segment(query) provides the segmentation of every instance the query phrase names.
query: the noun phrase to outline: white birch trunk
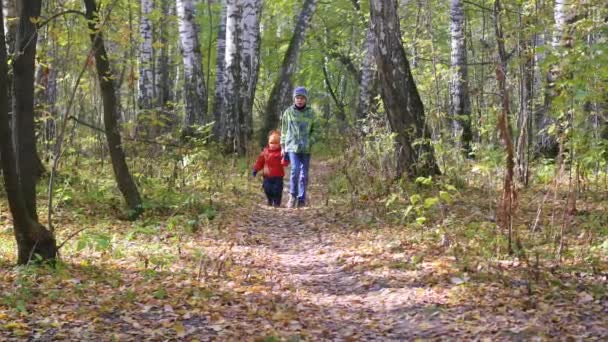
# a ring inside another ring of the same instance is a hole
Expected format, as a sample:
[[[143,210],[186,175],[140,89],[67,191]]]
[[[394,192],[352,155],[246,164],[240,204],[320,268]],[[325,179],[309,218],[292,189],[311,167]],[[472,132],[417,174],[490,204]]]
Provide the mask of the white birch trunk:
[[[239,113],[241,129],[241,142],[248,141],[252,135],[253,119],[253,102],[258,78],[259,66],[260,32],[260,19],[262,11],[262,0],[244,0],[240,2],[242,16],[240,24],[239,34],[240,33],[238,46],[240,47],[241,78],[239,96],[242,96]]]
[[[452,121],[452,133],[455,138],[460,138],[462,148],[467,152],[470,150],[471,135],[470,120],[471,105],[469,96],[468,83],[467,57],[464,27],[465,15],[462,0],[450,0],[450,17],[451,55],[450,105],[450,113]]]
[[[140,33],[141,37],[139,63],[139,96],[138,100],[140,109],[149,109],[152,107],[152,103],[154,96],[154,84],[152,66],[153,68],[153,38],[152,23],[149,17],[153,9],[153,0],[141,0]]]
[[[238,43],[240,12],[237,4],[237,0],[226,0],[226,30],[225,67],[226,71],[225,76],[224,101],[224,110],[222,114],[223,140],[224,144],[231,150],[236,151],[240,143],[237,139],[240,135],[238,121],[238,110],[240,107],[240,99],[238,95],[238,91],[240,87],[240,64],[238,50],[239,50]]]
[[[202,60],[200,46],[198,39],[198,26],[195,20],[195,8],[193,0],[176,0],[177,13],[179,24],[180,47],[182,51],[184,70],[184,93],[185,107],[184,126],[185,132],[189,132],[192,125],[200,125],[204,123],[207,112],[207,96],[202,68]]]
[[[213,111],[214,119],[213,134],[218,141],[223,139],[225,129],[222,124],[225,99],[225,90],[227,85],[226,80],[225,54],[226,50],[226,2],[222,0],[221,7],[221,12],[218,27],[217,38],[216,73]]]
[[[361,68],[361,75],[359,85],[359,91],[357,111],[357,116],[359,119],[363,119],[367,117],[371,106],[373,88],[376,81],[375,49],[375,40],[373,31],[369,27],[366,34],[366,39],[364,48],[365,54]]]

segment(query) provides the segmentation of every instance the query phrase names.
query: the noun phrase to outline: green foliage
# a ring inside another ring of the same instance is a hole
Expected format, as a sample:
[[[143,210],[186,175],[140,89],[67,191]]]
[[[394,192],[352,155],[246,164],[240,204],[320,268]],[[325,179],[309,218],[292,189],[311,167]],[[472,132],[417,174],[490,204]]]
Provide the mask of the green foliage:
[[[76,248],[77,251],[80,251],[86,248],[101,252],[109,251],[112,247],[112,238],[109,234],[101,232],[86,232],[80,235],[77,241]]]

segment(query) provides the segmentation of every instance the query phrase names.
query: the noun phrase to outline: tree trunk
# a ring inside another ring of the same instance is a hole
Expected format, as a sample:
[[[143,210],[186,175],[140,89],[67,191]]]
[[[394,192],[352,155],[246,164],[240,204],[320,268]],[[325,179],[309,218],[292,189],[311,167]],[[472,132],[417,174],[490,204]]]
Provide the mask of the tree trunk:
[[[140,32],[141,40],[139,54],[139,78],[138,82],[139,86],[138,103],[140,113],[138,116],[138,132],[148,136],[149,129],[149,125],[151,113],[150,112],[153,107],[155,86],[153,68],[154,64],[153,55],[153,29],[152,22],[150,18],[153,8],[154,0],[141,0],[140,25]]]
[[[376,94],[377,73],[375,63],[375,41],[374,34],[370,27],[367,31],[364,49],[365,53],[361,68],[361,74],[359,82],[359,89],[357,107],[357,118],[362,119],[366,118],[372,107],[372,102]]]
[[[469,94],[466,41],[464,28],[465,14],[462,0],[450,0],[450,11],[451,59],[450,101],[450,114],[452,121],[452,133],[455,138],[460,138],[461,147],[467,156],[471,150],[470,146],[472,138],[470,119],[471,110],[471,106]]]
[[[238,138],[241,138],[239,120],[240,96],[237,95],[240,88],[241,76],[241,67],[239,49],[239,24],[241,14],[236,0],[226,0],[226,39],[225,62],[226,73],[225,74],[224,102],[223,106],[224,110],[222,114],[222,125],[223,129],[222,136],[222,142],[229,152],[243,152],[237,150],[241,143]]]
[[[130,211],[129,215],[131,219],[136,219],[143,211],[141,198],[136,185],[129,171],[122,145],[118,122],[117,103],[115,89],[113,82],[113,78],[105,48],[102,33],[97,28],[99,20],[95,3],[95,0],[84,0],[86,11],[86,15],[89,21],[88,25],[90,32],[90,38],[92,43],[99,82],[103,99],[104,123],[107,141],[114,172],[118,186],[126,201]]]
[[[172,101],[171,93],[170,72],[170,53],[169,48],[171,45],[169,41],[171,33],[169,27],[172,23],[169,18],[175,14],[174,7],[174,2],[170,0],[160,0],[163,17],[160,22],[157,33],[159,42],[161,46],[157,55],[155,73],[155,86],[156,102],[159,107],[166,108],[168,102]]]
[[[536,34],[531,37],[520,37],[518,46],[520,61],[520,107],[517,125],[518,129],[518,133],[516,150],[517,162],[517,176],[520,182],[526,186],[528,183],[528,173],[529,169],[528,162],[529,157],[528,152],[528,148],[531,135],[531,120],[533,110],[534,84],[534,52],[535,48]],[[523,28],[529,26],[533,17],[528,13],[520,14],[520,24],[519,35],[525,34]],[[520,8],[521,12],[524,9]]]
[[[26,264],[36,255],[45,260],[54,260],[57,252],[56,242],[53,234],[35,220],[29,213],[25,203],[19,183],[20,183],[10,127],[8,113],[8,78],[7,59],[4,32],[4,27],[0,27],[0,150],[3,176],[14,227],[14,234],[17,242],[18,264]],[[0,11],[0,21],[3,21],[3,16]]]
[[[259,23],[261,12],[261,0],[233,1],[227,1],[225,44],[225,66],[226,70],[223,89],[224,93],[222,104],[224,110],[221,125],[223,129],[221,139],[229,151],[244,154],[252,134],[252,123],[253,99],[257,82],[259,67],[259,52],[260,40]]]
[[[430,135],[424,120],[424,108],[410,70],[401,39],[401,35],[396,1],[371,0],[370,7],[372,26],[376,39],[376,60],[381,88],[381,95],[392,131],[396,134],[397,174],[402,175],[405,171],[410,177],[434,175],[441,173],[435,161],[433,150],[428,140]],[[413,146],[417,139],[421,139],[417,152]]]
[[[36,145],[34,111],[34,84],[37,35],[36,25],[32,22],[32,18],[39,18],[41,10],[41,0],[23,0],[20,4],[20,12],[19,23],[16,38],[16,52],[13,64],[14,90],[13,113],[13,137],[16,154],[17,170],[25,204],[31,218],[37,219],[36,200],[36,183],[43,171],[42,165],[36,150]]]
[[[216,140],[220,141],[224,135],[224,129],[222,123],[224,109],[224,105],[226,102],[225,96],[227,84],[226,83],[226,62],[225,58],[226,46],[226,34],[227,6],[226,1],[221,1],[221,12],[218,27],[217,40],[216,71],[213,110],[214,121],[213,130],[213,134]]]
[[[544,107],[538,120],[538,124],[541,131],[538,136],[537,147],[537,151],[542,154],[549,157],[555,157],[558,152],[558,142],[555,135],[547,132],[547,128],[556,123],[556,118],[550,114],[556,111],[552,109],[553,101],[559,94],[559,89],[555,86],[562,76],[559,63],[555,63],[550,67],[546,77],[546,83]],[[571,47],[572,39],[568,33],[568,26],[574,21],[575,17],[573,12],[574,4],[561,0],[556,0],[554,7],[554,16],[555,24],[553,32],[552,49],[552,53],[558,56],[563,53],[560,50]]]
[[[195,8],[193,0],[177,0],[176,4],[179,26],[180,47],[182,52],[184,68],[184,93],[185,109],[183,134],[187,136],[192,135],[194,126],[201,125],[206,121],[207,111],[207,91],[205,86],[200,45],[198,38],[199,27],[195,19]]]
[[[304,41],[306,31],[310,25],[311,19],[315,11],[318,0],[306,0],[303,5],[298,21],[294,29],[294,33],[291,40],[283,60],[279,76],[272,89],[264,116],[263,130],[261,136],[260,145],[266,144],[266,133],[273,129],[276,129],[279,121],[279,117],[282,112],[292,101],[291,96],[293,86],[291,82],[291,78],[296,68],[300,49]]]
[[[241,78],[239,96],[243,96],[240,102],[239,115],[243,127],[241,130],[241,141],[246,142],[250,141],[253,131],[253,108],[255,92],[257,83],[260,64],[260,55],[259,57],[261,39],[260,34],[260,21],[262,10],[262,0],[241,0],[242,11],[240,34],[240,41],[238,45],[240,48]],[[247,146],[241,146],[242,149]]]
[[[497,210],[497,222],[499,226],[504,231],[508,231],[508,251],[510,255],[513,251],[512,246],[513,235],[512,228],[512,212],[515,195],[515,190],[513,182],[514,166],[514,153],[509,117],[510,111],[506,77],[507,73],[507,54],[505,49],[501,18],[502,11],[500,1],[495,0],[494,5],[495,35],[496,34],[498,63],[496,67],[496,76],[501,104],[501,110],[498,119],[498,130],[502,141],[505,146],[506,156],[506,167],[503,185],[503,192],[500,205]]]

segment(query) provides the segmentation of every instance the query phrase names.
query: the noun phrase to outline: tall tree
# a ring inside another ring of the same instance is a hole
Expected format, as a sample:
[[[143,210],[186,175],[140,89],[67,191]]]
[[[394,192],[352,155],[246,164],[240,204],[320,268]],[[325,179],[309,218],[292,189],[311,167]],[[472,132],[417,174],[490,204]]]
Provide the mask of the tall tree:
[[[39,223],[34,217],[29,214],[21,188],[9,122],[8,112],[9,108],[8,103],[8,79],[7,58],[5,42],[4,27],[0,27],[0,150],[3,176],[14,227],[14,234],[17,242],[18,264],[26,264],[36,255],[45,260],[53,260],[56,256],[57,250],[55,238],[52,233]],[[0,21],[3,21],[3,15],[0,11]]]
[[[521,183],[527,186],[529,169],[528,166],[528,147],[532,137],[531,122],[534,101],[535,65],[534,52],[537,38],[536,33],[530,34],[525,28],[531,24],[534,17],[532,11],[528,11],[524,8],[520,8],[519,18],[518,49],[520,76],[519,96],[520,100],[519,113],[517,123],[517,133],[518,131],[516,150],[517,176]]]
[[[508,232],[508,253],[512,253],[513,234],[512,229],[512,214],[513,206],[516,194],[513,181],[514,167],[514,153],[510,123],[510,104],[509,95],[507,87],[507,54],[504,41],[504,36],[502,20],[502,6],[499,0],[495,0],[493,13],[495,22],[494,23],[497,46],[497,57],[496,76],[501,106],[501,108],[497,123],[499,134],[505,146],[506,157],[505,166],[505,174],[503,184],[503,191],[500,203],[498,209],[497,220],[499,227]]]
[[[252,132],[252,121],[253,101],[259,68],[259,48],[260,40],[259,23],[261,12],[261,0],[236,1],[228,0],[226,12],[227,17],[226,24],[225,79],[222,126],[223,130],[222,134],[225,146],[230,150],[240,153],[244,153]]]
[[[171,90],[172,85],[170,82],[171,76],[170,53],[170,46],[172,46],[170,41],[171,27],[172,22],[171,17],[175,15],[175,9],[174,2],[170,0],[160,0],[161,6],[161,10],[163,15],[157,28],[159,51],[156,55],[156,59],[154,71],[156,101],[158,106],[162,108],[166,107],[168,102],[172,101]]]
[[[470,145],[472,138],[470,119],[471,105],[469,94],[468,79],[467,56],[465,32],[465,14],[462,0],[450,0],[450,25],[451,47],[451,76],[450,85],[450,105],[449,110],[453,125],[453,136],[460,139],[461,146],[467,155],[470,151]]]
[[[305,0],[296,25],[293,31],[294,32],[283,60],[277,81],[273,85],[264,115],[263,133],[276,128],[278,124],[280,114],[291,101],[291,95],[293,87],[291,77],[296,69],[299,53],[305,37],[306,32],[309,26],[317,5],[318,0]],[[265,134],[261,134],[260,144],[263,145],[267,142]]]
[[[226,10],[225,63],[225,80],[223,108],[222,117],[222,135],[221,139],[225,147],[230,151],[238,151],[238,146],[242,145],[239,140],[241,136],[240,132],[241,128],[238,108],[240,107],[238,92],[240,86],[241,66],[240,61],[238,32],[239,28],[238,21],[239,23],[241,14],[238,7],[237,0],[226,0]]]
[[[372,102],[375,96],[375,88],[377,81],[377,73],[375,63],[375,40],[374,33],[370,27],[367,31],[364,46],[364,58],[362,62],[359,83],[359,89],[357,105],[357,118],[362,119],[366,118],[372,106]]]
[[[207,111],[207,92],[202,67],[202,61],[200,45],[198,37],[199,28],[195,18],[195,8],[193,0],[176,0],[176,6],[178,15],[180,44],[183,58],[184,72],[184,89],[185,111],[183,132],[187,135],[191,135],[193,126],[202,124],[206,121]]]
[[[137,218],[142,211],[142,201],[136,185],[129,171],[122,145],[118,122],[118,106],[114,81],[108,58],[103,40],[103,36],[99,26],[99,20],[98,11],[94,0],[84,0],[88,22],[89,34],[93,49],[99,82],[103,100],[103,116],[106,136],[114,173],[118,186],[126,201],[130,211],[129,215],[131,219]]]
[[[240,24],[241,42],[238,44],[240,47],[241,78],[239,94],[242,98],[240,102],[239,112],[244,126],[242,141],[250,141],[253,131],[253,109],[254,97],[257,83],[260,64],[260,59],[259,55],[260,49],[260,20],[262,12],[262,0],[242,0],[241,7],[242,16]]]
[[[138,100],[140,109],[147,110],[151,109],[152,107],[154,96],[153,60],[153,32],[152,21],[150,17],[152,13],[154,1],[152,0],[141,0],[140,19],[140,31],[141,40],[139,54],[139,93]]]
[[[423,104],[421,100],[406,57],[401,38],[399,19],[397,15],[397,0],[371,0],[370,7],[372,26],[376,40],[376,60],[381,88],[381,95],[391,128],[396,135],[397,171],[398,176],[406,173],[412,177],[423,175],[433,175],[441,173],[435,161],[433,149],[429,142],[430,134],[425,122]],[[414,147],[414,143],[418,143],[416,150]]]
[[[36,18],[40,18],[41,6],[41,0],[21,0],[19,7],[19,22],[16,37],[16,52],[13,64],[14,97],[13,106],[13,137],[16,154],[17,170],[26,207],[31,218],[37,219],[36,200],[36,183],[43,170],[36,149],[35,122],[34,117],[34,84],[37,35]]]
[[[551,125],[556,124],[555,117],[550,114],[553,112],[553,101],[559,94],[559,89],[555,86],[562,75],[560,63],[553,63],[550,67],[546,79],[546,83],[544,107],[537,118],[537,125],[540,132],[537,143],[537,150],[541,153],[548,156],[555,156],[558,152],[558,142],[554,135],[547,131]],[[572,38],[568,31],[569,25],[575,21],[575,4],[571,2],[562,0],[556,0],[554,6],[554,25],[552,45],[552,53],[559,58],[563,50],[572,47]]]
[[[223,133],[224,129],[222,124],[223,120],[224,105],[226,101],[225,96],[227,84],[226,81],[226,62],[225,58],[226,48],[226,33],[227,11],[227,4],[225,0],[221,0],[221,12],[218,24],[218,29],[216,42],[216,72],[213,107],[213,119],[214,117],[213,134],[215,139],[219,140],[223,139]]]

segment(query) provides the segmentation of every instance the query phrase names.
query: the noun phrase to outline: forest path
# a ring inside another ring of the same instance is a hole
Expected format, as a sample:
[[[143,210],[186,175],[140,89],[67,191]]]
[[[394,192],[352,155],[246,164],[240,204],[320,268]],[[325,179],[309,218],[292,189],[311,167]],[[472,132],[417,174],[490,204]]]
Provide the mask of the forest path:
[[[328,176],[327,165],[320,163],[312,166],[310,193],[310,207],[295,209],[273,208],[260,204],[253,204],[254,209],[243,213],[242,223],[233,227],[244,236],[248,250],[255,249],[251,254],[261,259],[251,264],[265,265],[264,277],[267,284],[283,297],[288,296],[297,301],[298,320],[292,323],[292,328],[300,326],[312,339],[347,340],[401,340],[419,337],[426,338],[438,337],[445,333],[447,328],[436,316],[438,307],[446,303],[446,290],[442,287],[432,287],[420,282],[416,276],[420,273],[385,268],[371,269],[364,264],[376,253],[362,246],[356,228],[338,217],[325,204],[323,188]],[[397,259],[408,258],[407,252],[398,254]],[[263,194],[260,190],[259,203],[264,203]],[[288,196],[286,183],[284,195]]]

